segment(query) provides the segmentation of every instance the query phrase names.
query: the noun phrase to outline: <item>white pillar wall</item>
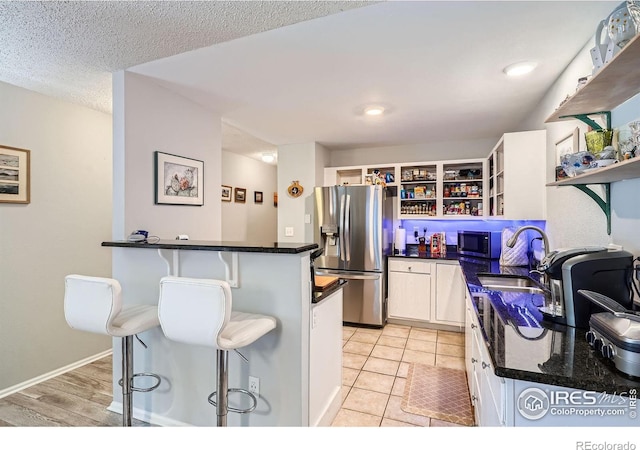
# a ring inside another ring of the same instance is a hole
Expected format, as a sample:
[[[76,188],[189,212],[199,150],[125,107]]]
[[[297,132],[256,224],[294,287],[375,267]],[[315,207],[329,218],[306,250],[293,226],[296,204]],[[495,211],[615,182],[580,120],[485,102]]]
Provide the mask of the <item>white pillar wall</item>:
[[[323,182],[323,169],[328,161],[328,151],[320,145],[314,142],[310,143],[285,145],[278,147],[278,227],[277,234],[279,242],[313,242],[313,191],[315,186],[321,186]],[[298,197],[292,197],[287,190],[294,180],[304,187],[303,194]],[[293,228],[293,236],[286,236],[286,228]]]

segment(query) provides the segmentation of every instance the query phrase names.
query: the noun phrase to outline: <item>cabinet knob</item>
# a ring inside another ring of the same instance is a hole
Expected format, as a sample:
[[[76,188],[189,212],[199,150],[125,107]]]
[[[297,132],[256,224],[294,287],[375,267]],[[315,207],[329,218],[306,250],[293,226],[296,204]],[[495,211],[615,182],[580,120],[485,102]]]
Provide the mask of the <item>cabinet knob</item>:
[[[482,367],[483,369],[490,368],[490,364],[488,364],[483,361],[482,363]]]
[[[412,270],[412,266],[408,266],[408,271],[411,271]]]

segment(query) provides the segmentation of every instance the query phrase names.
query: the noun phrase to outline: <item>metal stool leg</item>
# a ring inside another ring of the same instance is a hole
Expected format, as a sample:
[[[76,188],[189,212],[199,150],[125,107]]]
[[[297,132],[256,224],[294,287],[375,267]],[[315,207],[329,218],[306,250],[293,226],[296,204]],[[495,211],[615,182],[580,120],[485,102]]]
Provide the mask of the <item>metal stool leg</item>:
[[[217,403],[216,407],[217,421],[217,426],[222,427],[227,427],[228,401],[228,351],[217,349],[217,390],[216,388],[217,395]]]
[[[244,414],[254,411],[257,405],[257,399],[254,394],[244,389],[234,388],[228,389],[228,351],[217,349],[216,353],[217,361],[216,365],[217,371],[217,377],[216,384],[217,390],[211,394],[208,398],[209,403],[216,407],[217,422],[217,426],[222,427],[227,427],[227,416],[229,411]],[[241,409],[228,406],[228,392],[236,392],[244,394],[250,398],[251,406],[245,409]]]
[[[131,415],[132,417],[132,393],[133,371],[133,336],[127,336],[122,338],[122,387],[123,421],[123,426],[130,427],[132,424]]]

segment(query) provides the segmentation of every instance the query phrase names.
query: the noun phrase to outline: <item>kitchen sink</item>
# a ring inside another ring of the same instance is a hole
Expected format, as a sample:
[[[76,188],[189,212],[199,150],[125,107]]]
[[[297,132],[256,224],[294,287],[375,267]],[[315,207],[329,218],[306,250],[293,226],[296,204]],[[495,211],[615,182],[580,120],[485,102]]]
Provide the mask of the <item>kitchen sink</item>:
[[[493,290],[506,291],[513,291],[543,294],[544,290],[541,285],[537,283],[529,277],[512,275],[488,274],[478,274],[477,276],[482,287]]]

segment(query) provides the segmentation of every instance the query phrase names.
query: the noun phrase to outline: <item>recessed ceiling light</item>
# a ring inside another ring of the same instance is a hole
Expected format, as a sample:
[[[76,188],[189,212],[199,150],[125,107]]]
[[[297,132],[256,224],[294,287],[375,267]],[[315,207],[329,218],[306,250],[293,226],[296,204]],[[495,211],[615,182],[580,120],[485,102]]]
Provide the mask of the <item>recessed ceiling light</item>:
[[[381,106],[369,106],[364,109],[364,114],[370,116],[379,116],[383,114],[385,110],[385,108]]]
[[[274,161],[275,157],[276,156],[272,153],[262,153],[262,154],[261,158],[263,162],[270,163]]]
[[[510,65],[504,68],[503,71],[507,76],[515,77],[527,74],[534,70],[537,65],[535,62],[526,61]]]

